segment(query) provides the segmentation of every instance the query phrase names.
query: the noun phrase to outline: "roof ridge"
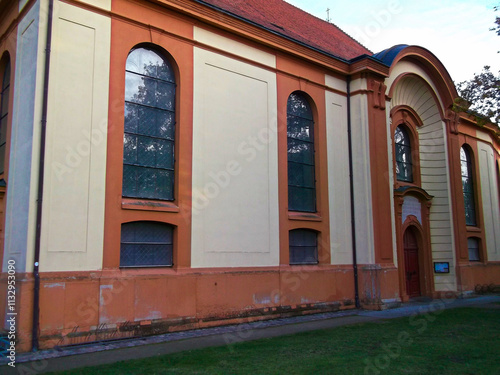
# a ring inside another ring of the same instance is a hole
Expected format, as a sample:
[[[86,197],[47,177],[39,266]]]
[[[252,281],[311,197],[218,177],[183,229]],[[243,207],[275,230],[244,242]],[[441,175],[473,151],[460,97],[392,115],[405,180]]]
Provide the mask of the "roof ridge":
[[[372,51],[363,45],[336,25],[319,18],[283,0],[191,0],[207,6],[276,34],[331,56],[347,61],[361,55],[373,55]]]
[[[323,22],[336,28],[337,29],[352,40],[354,41],[369,51],[373,54],[374,52],[367,47],[356,39],[346,32],[336,24],[325,20],[321,18],[320,18],[313,14],[303,9],[296,6],[296,5],[292,4],[285,0],[280,0],[282,1],[306,14],[307,14]]]

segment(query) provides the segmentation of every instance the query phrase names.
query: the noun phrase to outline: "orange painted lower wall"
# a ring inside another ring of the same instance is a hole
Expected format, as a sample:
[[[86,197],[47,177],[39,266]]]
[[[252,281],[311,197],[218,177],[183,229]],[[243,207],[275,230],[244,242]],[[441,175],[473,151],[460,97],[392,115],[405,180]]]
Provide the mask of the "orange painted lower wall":
[[[293,315],[354,308],[354,287],[352,266],[315,266],[293,267],[285,266],[264,269],[171,270],[157,269],[127,270],[112,270],[93,273],[48,273],[41,275],[40,307],[40,348],[48,348],[58,345],[76,344],[90,341],[164,333],[173,331],[252,321]],[[19,350],[29,350],[29,345],[23,341]]]
[[[42,273],[40,295],[40,348],[49,348],[59,345],[68,345],[100,340],[149,335],[182,330],[245,322],[326,311],[354,308],[354,293],[353,270],[351,266],[287,266],[253,269],[190,269],[178,270],[162,268],[110,270],[95,272]],[[362,307],[369,309],[384,309],[400,302],[398,271],[393,265],[360,265],[358,269],[359,279],[359,295]],[[33,302],[33,281],[30,274],[17,274],[16,279],[16,320],[17,348],[18,352],[29,351],[31,347],[32,310]],[[476,285],[495,284],[500,286],[500,262],[459,267],[464,291],[473,291]],[[7,274],[1,274],[0,281],[1,318],[5,323]]]
[[[16,273],[15,301],[14,310],[10,310],[7,297],[8,289],[8,284],[7,273],[0,274],[0,317],[2,324],[3,331],[10,332],[11,326],[15,330],[16,344],[16,350],[19,352],[29,351],[31,348],[31,339],[33,312],[33,279],[30,274]],[[11,324],[9,320],[13,319]]]
[[[359,295],[361,306],[367,309],[373,309],[378,310],[388,308],[400,302],[399,283],[399,279],[398,270],[392,265],[388,266],[374,265],[358,265],[359,285]]]
[[[486,264],[482,263],[462,266],[459,269],[461,276],[462,292],[482,292],[486,291],[487,287],[492,284],[496,285],[500,285],[500,262],[490,262]]]

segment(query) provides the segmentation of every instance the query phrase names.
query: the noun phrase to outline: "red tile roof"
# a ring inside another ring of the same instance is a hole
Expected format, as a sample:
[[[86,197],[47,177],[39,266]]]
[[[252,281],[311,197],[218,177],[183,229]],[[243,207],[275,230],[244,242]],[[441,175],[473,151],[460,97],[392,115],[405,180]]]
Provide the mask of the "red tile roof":
[[[347,60],[364,54],[373,55],[370,51],[333,24],[329,23],[314,16],[282,0],[202,0],[198,2],[209,4],[278,33],[306,44],[312,47]]]

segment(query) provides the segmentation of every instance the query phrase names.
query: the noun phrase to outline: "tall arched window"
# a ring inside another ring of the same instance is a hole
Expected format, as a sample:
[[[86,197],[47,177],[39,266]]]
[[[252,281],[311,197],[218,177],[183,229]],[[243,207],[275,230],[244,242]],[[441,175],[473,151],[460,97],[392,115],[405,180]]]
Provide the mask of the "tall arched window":
[[[466,225],[473,226],[477,225],[475,207],[474,186],[473,179],[471,158],[470,151],[467,146],[463,145],[460,151],[461,166],[462,184],[463,190],[465,211]]]
[[[175,94],[176,90],[174,71],[169,61],[154,50],[147,47],[133,49],[127,58],[126,67],[124,142],[123,171],[123,185],[122,194],[126,197],[166,200],[174,200],[174,180],[175,106]]]
[[[0,108],[0,174],[4,173],[5,165],[5,154],[7,135],[8,108],[9,104],[10,80],[11,71],[10,73],[10,61],[7,61],[4,71],[2,79],[1,93]]]
[[[288,156],[288,202],[289,210],[293,211],[308,212],[316,212],[315,162],[314,137],[314,124],[312,111],[309,103],[305,95],[299,92],[294,92],[289,96],[287,106],[287,134]]]
[[[401,125],[396,128],[394,137],[395,145],[396,172],[397,180],[409,182],[413,182],[413,168],[411,154],[411,147],[410,138],[406,130]]]

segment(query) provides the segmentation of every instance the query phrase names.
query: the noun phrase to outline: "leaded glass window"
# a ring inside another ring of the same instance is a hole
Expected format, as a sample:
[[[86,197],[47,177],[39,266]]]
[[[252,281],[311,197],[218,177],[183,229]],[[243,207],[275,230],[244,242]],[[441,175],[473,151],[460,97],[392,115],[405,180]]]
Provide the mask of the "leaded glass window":
[[[128,197],[164,200],[174,200],[174,180],[175,112],[175,95],[176,89],[174,72],[170,62],[149,48],[136,48],[127,57],[126,68],[124,141],[123,170],[123,196]]]
[[[465,213],[466,225],[473,226],[477,225],[476,218],[475,205],[474,188],[472,172],[472,167],[470,154],[468,149],[465,146],[460,149],[461,170],[463,191],[464,199]]]
[[[302,264],[318,264],[317,232],[312,230],[304,229],[297,229],[289,231],[289,251],[290,263],[291,265]]]
[[[480,261],[479,246],[479,240],[476,238],[472,237],[467,239],[468,246],[469,260],[470,261]]]
[[[314,124],[312,111],[308,101],[304,95],[296,91],[289,96],[287,106],[287,130],[288,162],[288,205],[290,211],[312,212],[316,212],[315,160],[314,137]]]
[[[5,67],[4,73],[2,79],[0,106],[0,174],[4,172],[5,164],[5,154],[7,134],[8,108],[9,102],[10,80],[10,61],[8,61]]]
[[[140,222],[123,223],[121,229],[120,267],[170,266],[173,264],[172,254],[173,252],[173,226],[166,224],[157,222],[139,221]]]
[[[411,153],[411,149],[410,138],[406,130],[402,126],[398,126],[395,131],[394,142],[395,140],[396,177],[400,181],[413,182],[413,169]]]

